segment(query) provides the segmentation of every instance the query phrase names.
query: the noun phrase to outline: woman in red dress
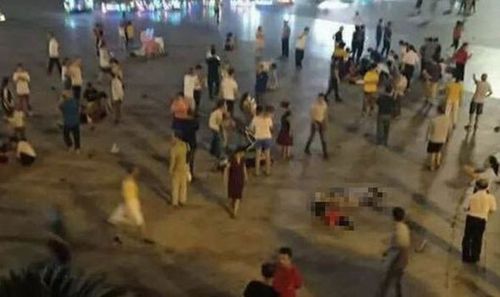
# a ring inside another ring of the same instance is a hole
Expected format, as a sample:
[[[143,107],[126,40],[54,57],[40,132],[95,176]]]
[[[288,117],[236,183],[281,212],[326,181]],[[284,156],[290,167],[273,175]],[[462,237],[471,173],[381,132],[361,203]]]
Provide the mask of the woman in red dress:
[[[245,148],[239,147],[235,152],[224,172],[224,183],[227,184],[228,197],[230,200],[230,209],[232,218],[236,218],[239,207],[239,204],[242,197],[244,186],[247,180],[247,172],[244,157],[245,152]]]

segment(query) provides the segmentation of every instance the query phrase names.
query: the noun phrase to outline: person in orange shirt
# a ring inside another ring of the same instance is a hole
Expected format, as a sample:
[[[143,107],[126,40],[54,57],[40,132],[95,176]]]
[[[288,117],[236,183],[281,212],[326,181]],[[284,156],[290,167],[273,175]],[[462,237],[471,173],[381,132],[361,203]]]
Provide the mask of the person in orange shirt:
[[[177,130],[182,130],[182,124],[187,120],[191,118],[190,115],[190,108],[189,103],[184,96],[182,92],[179,92],[172,102],[170,108],[171,113],[173,117],[172,125],[172,129]]]
[[[363,85],[364,95],[365,93],[362,109],[362,116],[365,116],[368,109],[368,115],[371,116],[375,106],[376,99],[376,95],[378,91],[379,75],[376,64],[372,64],[369,69],[364,76],[363,81],[364,87]]]
[[[456,78],[446,86],[446,115],[449,116],[453,126],[453,129],[455,129],[458,118],[458,111],[461,105],[463,89],[462,85],[458,78]]]

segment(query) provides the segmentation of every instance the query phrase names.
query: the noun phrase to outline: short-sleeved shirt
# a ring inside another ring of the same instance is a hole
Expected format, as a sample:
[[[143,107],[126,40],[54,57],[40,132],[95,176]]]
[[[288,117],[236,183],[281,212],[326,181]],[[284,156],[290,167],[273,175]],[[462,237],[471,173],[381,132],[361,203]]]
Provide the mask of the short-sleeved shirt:
[[[436,143],[442,143],[446,142],[450,126],[450,123],[449,116],[448,116],[444,114],[436,117],[432,119],[430,123],[428,132],[429,138],[430,141]]]
[[[209,128],[214,131],[219,132],[220,132],[222,123],[223,122],[224,114],[222,110],[220,109],[216,109],[210,114],[209,121]]]
[[[234,101],[237,93],[238,91],[238,85],[234,78],[230,77],[226,77],[222,79],[221,86],[221,91],[222,99],[226,100],[230,100]]]
[[[271,139],[272,135],[271,131],[273,124],[273,122],[271,118],[266,116],[255,116],[252,121],[250,126],[253,131],[254,131],[254,135],[255,139]]]
[[[379,75],[376,71],[367,71],[364,77],[364,92],[367,93],[374,93],[378,91]]]
[[[484,101],[488,92],[491,92],[491,85],[486,81],[478,81],[476,84],[476,89],[474,94],[472,100],[477,103],[484,103]]]

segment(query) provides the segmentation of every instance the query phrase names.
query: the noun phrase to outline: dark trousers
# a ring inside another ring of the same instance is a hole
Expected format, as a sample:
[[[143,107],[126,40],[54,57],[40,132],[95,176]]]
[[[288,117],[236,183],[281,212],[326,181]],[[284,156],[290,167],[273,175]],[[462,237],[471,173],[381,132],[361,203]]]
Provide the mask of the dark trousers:
[[[282,53],[282,57],[289,57],[289,38],[282,38],[281,41]]]
[[[221,133],[217,131],[212,130],[212,138],[210,148],[210,153],[218,159],[220,159],[222,156],[222,141],[223,141]]]
[[[391,46],[391,42],[387,40],[384,40],[383,42],[383,46],[380,54],[382,55],[380,56],[387,56],[389,53]]]
[[[201,90],[194,90],[193,97],[194,100],[196,105],[196,111],[197,113],[200,105],[201,99],[201,94],[202,96]]]
[[[295,64],[297,68],[302,68],[302,62],[304,58],[304,50],[302,49],[296,49],[295,54]]]
[[[456,52],[459,46],[460,39],[458,38],[453,38],[453,41],[451,47],[453,47]]]
[[[411,80],[413,76],[415,68],[415,66],[413,65],[408,64],[404,64],[403,73],[407,80],[407,85],[409,89],[411,81]]]
[[[382,40],[382,36],[380,35],[381,36],[376,36],[376,50],[378,51],[380,45]]]
[[[59,73],[61,73],[62,70],[60,60],[59,62],[59,58],[49,58],[48,66],[47,70],[48,74],[51,74],[54,66],[54,64],[57,68]]]
[[[484,231],[485,231],[486,221],[483,219],[467,215],[466,219],[465,226],[464,234],[462,242],[462,261],[464,262],[475,263],[479,261],[481,252],[482,244],[482,239]]]
[[[230,100],[224,99],[224,101],[226,105],[227,111],[231,114],[233,114],[234,108],[234,100]]]
[[[75,100],[79,101],[81,97],[81,90],[82,90],[81,86],[72,86],[73,95]]]
[[[393,115],[387,114],[379,114],[377,118],[377,144],[387,146],[391,119]]]
[[[465,68],[465,64],[457,63],[456,64],[455,73],[455,77],[459,79],[461,81],[465,80],[464,79]]]
[[[25,166],[29,166],[33,164],[35,160],[35,157],[22,153],[21,153],[19,157],[19,162],[20,160],[21,165]]]
[[[327,149],[324,132],[324,123],[316,122],[312,122],[314,123],[311,123],[310,133],[305,149],[306,153],[309,153],[311,144],[314,139],[316,132],[319,132],[320,139],[322,147],[323,154],[325,157],[328,156]]]
[[[327,99],[332,90],[334,91],[335,99],[338,100],[340,99],[339,92],[339,86],[338,81],[334,76],[333,78],[331,77],[329,81],[329,84],[328,89],[325,95]]]
[[[364,45],[362,44],[357,43],[353,43],[352,46],[352,58],[356,61],[354,62],[359,63],[360,60],[362,55]]]
[[[196,146],[194,146],[190,145],[190,148],[187,155],[187,161],[189,165],[190,171],[192,176],[194,176],[194,160],[195,158]]]
[[[79,125],[71,126],[64,125],[63,130],[63,138],[65,143],[68,148],[71,148],[80,149],[80,130]]]
[[[402,296],[402,287],[401,283],[402,277],[404,273],[404,270],[398,268],[390,267],[386,273],[384,279],[381,284],[377,297],[383,297],[387,295],[387,292],[390,286],[391,286],[393,282],[395,286],[395,296],[400,297]]]
[[[213,76],[208,76],[207,80],[208,86],[209,95],[210,99],[214,99],[214,95],[216,95],[220,92],[219,91],[220,80],[218,76],[212,77]]]

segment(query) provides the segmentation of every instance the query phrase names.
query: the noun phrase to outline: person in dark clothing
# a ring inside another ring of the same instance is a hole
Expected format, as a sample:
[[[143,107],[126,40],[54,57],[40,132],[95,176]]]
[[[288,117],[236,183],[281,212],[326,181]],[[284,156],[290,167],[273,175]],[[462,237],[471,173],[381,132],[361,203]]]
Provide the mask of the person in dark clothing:
[[[78,101],[71,96],[71,92],[63,91],[62,97],[62,101],[59,106],[62,113],[63,119],[63,138],[68,150],[75,150],[78,154],[80,151],[80,110]]]
[[[383,56],[387,56],[388,55],[391,48],[392,32],[392,24],[389,20],[384,28],[383,39],[383,47],[380,54]]]
[[[260,281],[254,280],[249,283],[246,287],[243,294],[244,297],[279,297],[279,295],[273,287],[272,285],[274,276],[276,269],[275,265],[271,263],[264,263],[261,267],[261,274],[265,281]]]
[[[289,54],[289,42],[291,30],[287,20],[286,19],[283,23],[282,35],[281,39],[282,49],[282,57],[287,58],[288,58]]]
[[[255,90],[255,94],[256,100],[258,105],[263,105],[263,98],[267,88],[267,84],[269,76],[268,75],[267,71],[265,71],[264,66],[263,64],[260,64],[256,75]]]
[[[355,26],[355,30],[353,32],[351,42],[351,51],[352,57],[356,62],[356,57],[358,49],[358,36],[360,32],[360,26]]]
[[[342,102],[342,99],[340,98],[339,91],[339,84],[340,80],[339,75],[339,67],[338,62],[334,59],[331,60],[330,69],[330,77],[329,82],[328,89],[325,94],[326,99],[328,102],[328,97],[332,90],[334,91],[335,99],[336,102]]]
[[[210,51],[210,55],[206,58],[207,68],[207,80],[209,93],[209,97],[211,100],[214,98],[214,94],[218,94],[219,90],[220,82],[220,69],[221,63],[220,58],[216,55],[216,51],[213,46]]]
[[[365,27],[363,24],[360,28],[358,33],[356,37],[357,37],[356,46],[357,44],[356,63],[359,63],[360,60],[363,52],[365,40]]]
[[[376,48],[374,48],[378,51],[380,45],[382,40],[383,32],[383,19],[379,19],[379,20],[376,27]]]
[[[335,44],[339,44],[339,43],[343,42],[343,28],[344,30],[343,26],[340,26],[338,31],[334,34],[333,38],[335,42]]]
[[[241,200],[243,195],[243,191],[245,184],[247,180],[247,172],[245,158],[244,159],[245,151],[245,147],[239,147],[234,153],[229,163],[224,172],[224,181],[227,186],[227,191],[230,202],[231,217],[236,218]]]
[[[382,145],[387,146],[388,138],[389,134],[390,124],[394,112],[395,102],[394,98],[393,89],[390,84],[385,87],[385,92],[380,95],[377,100],[378,109],[377,126],[377,145]]]

